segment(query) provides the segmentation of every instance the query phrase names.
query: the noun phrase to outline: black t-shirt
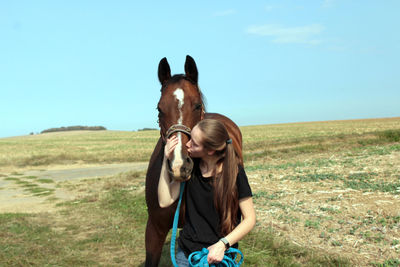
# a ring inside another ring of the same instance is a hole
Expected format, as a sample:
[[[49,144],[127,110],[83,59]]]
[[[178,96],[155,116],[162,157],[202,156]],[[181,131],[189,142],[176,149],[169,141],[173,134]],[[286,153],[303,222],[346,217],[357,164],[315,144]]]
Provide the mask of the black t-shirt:
[[[191,179],[186,183],[185,190],[186,211],[185,216],[185,224],[180,233],[178,241],[179,246],[184,252],[187,257],[193,252],[206,248],[216,243],[222,237],[219,232],[220,227],[220,217],[213,203],[213,193],[212,178],[204,178],[201,173],[199,166],[196,163]],[[237,185],[238,195],[239,200],[243,198],[252,196],[252,192],[248,182],[247,176],[243,168],[239,166],[236,185]],[[240,222],[241,216],[240,207],[238,213],[238,218],[237,222]],[[233,247],[237,247],[236,243]]]

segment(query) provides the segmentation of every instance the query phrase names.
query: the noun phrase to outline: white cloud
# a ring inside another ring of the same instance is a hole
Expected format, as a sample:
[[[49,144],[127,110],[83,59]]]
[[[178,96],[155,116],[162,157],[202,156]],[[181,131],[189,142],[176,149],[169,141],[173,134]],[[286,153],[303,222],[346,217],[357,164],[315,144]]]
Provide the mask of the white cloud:
[[[326,8],[330,8],[334,6],[335,4],[335,0],[324,0],[322,6],[322,7]]]
[[[262,36],[269,36],[273,38],[271,42],[278,43],[295,43],[302,44],[317,45],[323,42],[316,37],[325,29],[322,25],[318,24],[314,24],[306,26],[294,27],[285,27],[280,25],[272,24],[268,24],[266,25],[254,26],[250,26],[246,31],[247,33]]]
[[[271,5],[266,5],[265,7],[265,11],[270,12],[268,11],[272,11],[275,7]]]
[[[338,52],[342,52],[348,50],[348,47],[341,45],[331,45],[327,47],[328,50]]]
[[[219,17],[223,16],[227,16],[232,15],[236,13],[236,10],[232,9],[226,9],[228,10],[218,11],[220,12],[216,12],[212,15]]]

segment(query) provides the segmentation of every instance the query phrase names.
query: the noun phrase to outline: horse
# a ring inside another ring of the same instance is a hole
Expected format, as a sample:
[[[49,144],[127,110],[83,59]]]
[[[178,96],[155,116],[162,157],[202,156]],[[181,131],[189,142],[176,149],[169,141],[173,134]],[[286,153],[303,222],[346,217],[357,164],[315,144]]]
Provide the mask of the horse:
[[[242,146],[242,136],[239,127],[230,119],[220,114],[214,113],[205,113],[205,107],[202,94],[198,85],[198,72],[196,64],[193,58],[187,55],[184,67],[186,74],[179,74],[172,76],[169,64],[166,58],[161,59],[158,68],[158,78],[161,84],[161,96],[157,106],[158,112],[158,121],[160,129],[160,136],[152,154],[150,159],[146,176],[145,192],[148,215],[145,236],[146,257],[145,266],[158,266],[160,259],[164,242],[169,231],[172,227],[174,214],[178,201],[166,208],[161,208],[159,204],[157,191],[164,154],[164,149],[167,138],[176,135],[179,141],[172,158],[167,164],[167,168],[172,178],[182,182],[190,179],[193,166],[193,161],[189,156],[187,151],[186,144],[190,139],[190,133],[192,128],[201,120],[206,118],[211,119],[216,119],[222,122],[227,129],[235,149],[236,156],[243,167]],[[184,203],[180,211],[180,218],[179,227],[183,226],[184,214]]]

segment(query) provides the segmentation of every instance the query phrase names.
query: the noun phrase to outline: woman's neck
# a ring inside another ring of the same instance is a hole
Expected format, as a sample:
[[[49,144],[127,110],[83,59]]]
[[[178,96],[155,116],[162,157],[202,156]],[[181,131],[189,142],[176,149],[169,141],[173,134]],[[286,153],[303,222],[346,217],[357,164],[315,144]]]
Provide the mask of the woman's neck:
[[[204,177],[213,177],[215,176],[215,172],[218,160],[218,158],[214,157],[204,157],[206,158],[201,158],[200,163],[200,169],[203,176]],[[218,172],[220,172],[220,166],[217,171]]]

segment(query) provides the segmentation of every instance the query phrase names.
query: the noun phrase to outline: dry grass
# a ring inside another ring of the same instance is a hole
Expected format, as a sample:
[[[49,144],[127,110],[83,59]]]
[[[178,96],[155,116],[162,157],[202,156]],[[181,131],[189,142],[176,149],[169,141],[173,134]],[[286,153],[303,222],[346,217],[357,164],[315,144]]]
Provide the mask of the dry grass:
[[[400,118],[394,119],[309,123],[278,125],[271,127],[255,126],[242,128],[245,142],[246,169],[253,189],[259,223],[260,227],[272,227],[276,233],[298,245],[344,256],[352,260],[354,265],[365,266],[397,259],[400,252],[400,186],[400,143],[388,138],[383,138],[385,130],[393,130],[397,135],[400,131]],[[253,140],[258,140],[256,145]]]
[[[158,131],[123,132],[119,131],[73,131],[71,132],[60,132],[20,137],[4,138],[0,138],[0,168],[9,170],[30,167],[46,167],[50,165],[61,165],[105,163],[147,161],[158,138]]]
[[[310,249],[317,258],[329,255],[338,255],[348,257],[354,266],[398,266],[400,250],[400,143],[398,138],[400,131],[400,118],[302,123],[240,127],[243,134],[246,171],[253,190],[258,220],[256,230],[260,233],[264,231],[278,237],[282,242],[272,241],[272,247],[280,247],[286,240],[305,249]],[[53,226],[55,233],[48,234],[55,240],[66,240],[70,250],[64,251],[61,246],[56,246],[58,252],[73,253],[64,259],[67,265],[73,258],[85,265],[105,264],[109,266],[132,263],[143,259],[143,253],[132,257],[132,252],[143,245],[143,197],[135,198],[135,194],[143,190],[143,173],[138,177],[131,173],[124,177],[109,179],[97,179],[57,185],[76,194],[75,200],[64,204],[62,213],[48,215],[50,220],[38,223]],[[11,176],[11,171],[21,175],[25,169],[38,168],[50,168],[56,165],[69,164],[97,164],[148,160],[158,137],[158,132],[105,132],[73,132],[0,139],[0,180]],[[291,257],[301,266],[324,266],[328,261],[317,262],[304,251],[294,248],[290,257],[283,257],[283,261],[270,260],[268,266],[294,266]],[[256,236],[250,236],[243,244],[255,267],[260,259],[257,255],[271,252],[271,248],[260,250]],[[132,211],[139,212],[142,217],[137,221],[126,221]],[[285,245],[274,257],[285,254],[289,247]],[[137,246],[122,237],[128,236],[134,239]],[[127,225],[142,225],[132,230]],[[131,206],[132,198],[140,204]],[[113,241],[113,236],[118,236],[122,240]],[[44,238],[43,246],[48,246]],[[14,221],[23,220],[14,217]]]

